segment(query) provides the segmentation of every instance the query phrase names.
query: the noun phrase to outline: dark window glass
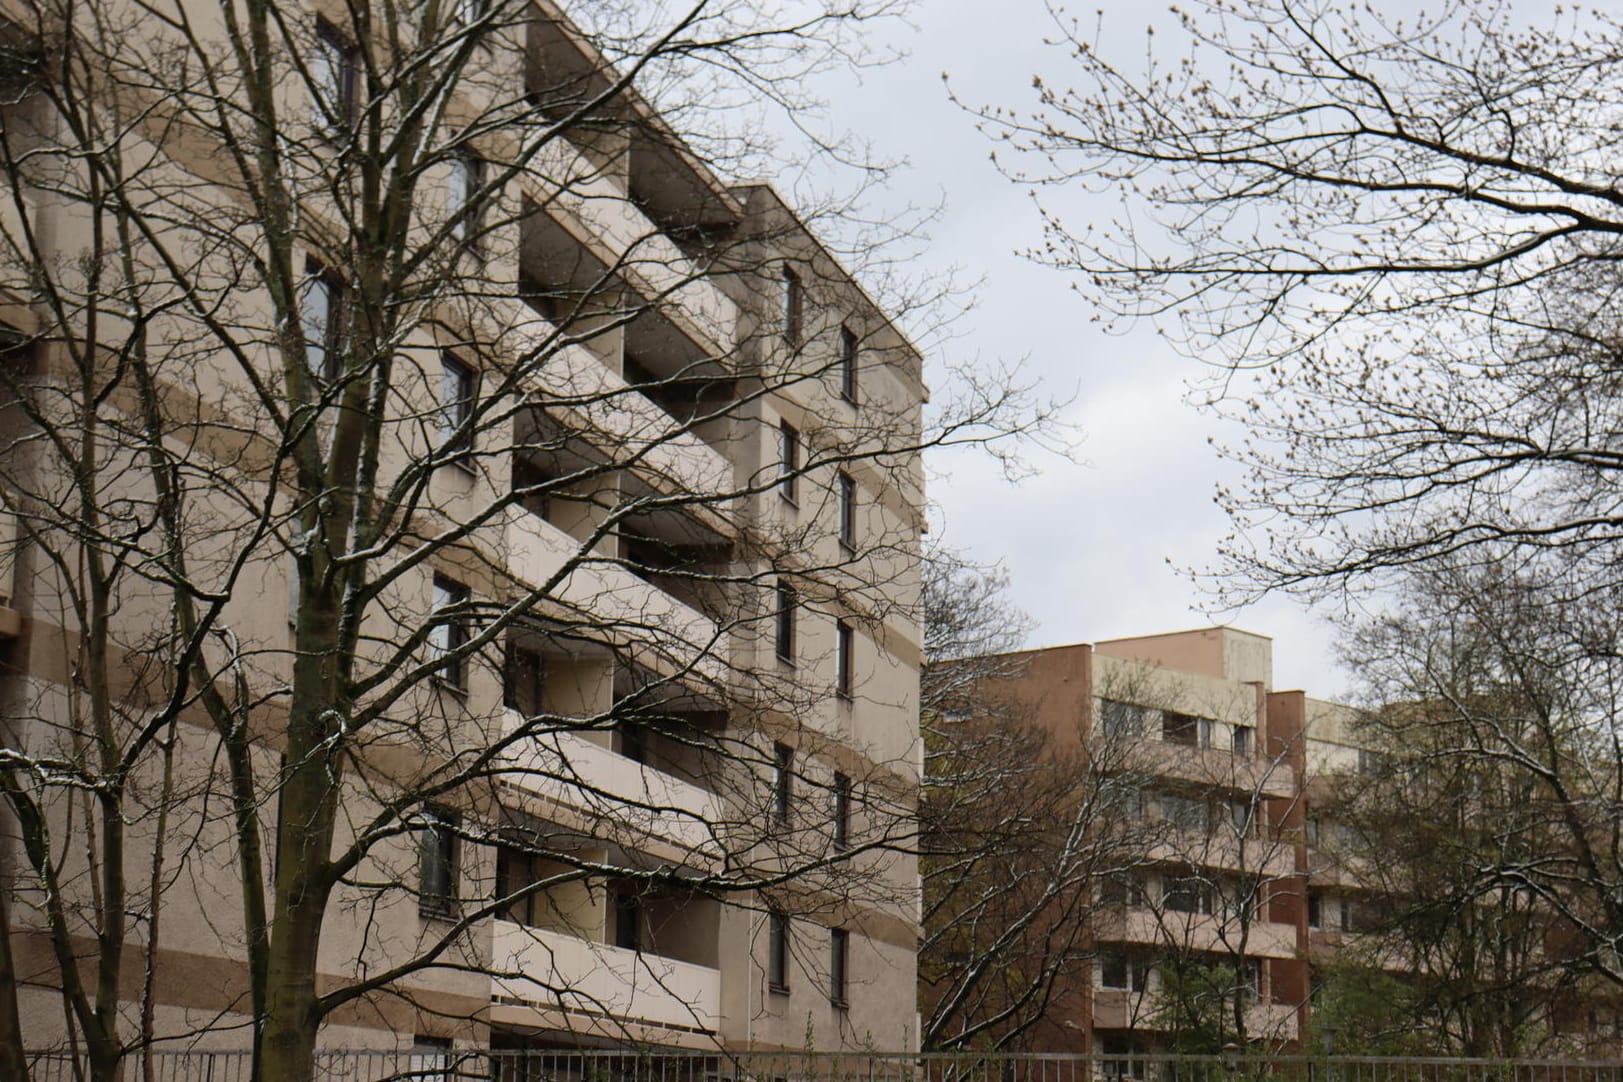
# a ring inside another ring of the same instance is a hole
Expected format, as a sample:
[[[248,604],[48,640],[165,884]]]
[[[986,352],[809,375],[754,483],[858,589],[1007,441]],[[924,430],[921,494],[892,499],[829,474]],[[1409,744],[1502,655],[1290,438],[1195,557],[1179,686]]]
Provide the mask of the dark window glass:
[[[857,399],[858,387],[858,372],[859,342],[857,334],[848,326],[842,326],[841,331],[840,369],[841,395],[847,401],[855,403]]]
[[[457,845],[455,813],[443,808],[428,808],[425,814],[425,823],[420,836],[420,910],[426,915],[443,916],[454,912],[457,895]]]
[[[779,823],[788,823],[792,813],[794,753],[793,749],[783,744],[775,744],[773,749],[774,753],[774,780],[773,795],[774,815]]]
[[[833,783],[833,843],[836,850],[841,851],[848,849],[850,842],[851,801],[852,786],[850,778],[844,774],[836,772]]]
[[[1232,729],[1232,752],[1237,757],[1250,757],[1253,752],[1253,731],[1249,727],[1237,726]]]
[[[774,912],[769,915],[768,972],[768,982],[770,990],[778,992],[786,992],[788,988],[789,950],[789,919],[782,914]]]
[[[854,690],[854,675],[853,670],[855,637],[853,628],[843,620],[836,623],[837,635],[836,674],[836,694],[839,699],[849,702],[853,698]]]
[[[845,929],[831,929],[830,952],[830,1001],[837,1006],[845,1006],[848,1001],[847,995],[849,951],[849,935]]]
[[[1162,899],[1164,908],[1171,911],[1199,914],[1210,914],[1213,910],[1213,894],[1211,885],[1197,877],[1171,877],[1166,880]]]
[[[781,421],[779,429],[779,490],[781,495],[792,504],[797,501],[798,475],[800,456],[799,432],[788,421]]]
[[[1108,736],[1136,736],[1142,734],[1145,709],[1137,705],[1111,700],[1100,700],[1100,722],[1103,733]]]
[[[837,475],[839,526],[839,539],[842,546],[848,551],[854,551],[856,546],[856,485],[854,479],[842,471]]]
[[[798,606],[798,595],[792,586],[780,582],[776,588],[775,641],[776,656],[781,660],[792,664],[795,659],[795,638],[796,610]]]
[[[429,645],[434,656],[443,659],[438,671],[438,678],[443,685],[458,690],[466,689],[467,658],[458,653],[469,641],[469,631],[464,617],[443,615],[448,611],[467,604],[470,595],[466,587],[444,576],[436,575],[433,584],[433,625],[429,634]]]

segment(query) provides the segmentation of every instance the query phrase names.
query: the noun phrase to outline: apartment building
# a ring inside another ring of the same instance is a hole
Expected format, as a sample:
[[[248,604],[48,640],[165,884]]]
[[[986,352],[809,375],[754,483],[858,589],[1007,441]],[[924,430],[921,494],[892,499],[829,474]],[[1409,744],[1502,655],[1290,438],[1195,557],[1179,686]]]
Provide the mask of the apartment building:
[[[1560,832],[1543,832],[1538,783],[1471,756],[1443,758],[1463,773],[1428,774],[1431,745],[1409,749],[1404,740],[1434,740],[1451,749],[1461,730],[1448,727],[1457,703],[1409,703],[1387,712],[1388,731],[1351,707],[1273,686],[1271,640],[1232,628],[1209,628],[961,660],[954,712],[973,748],[988,726],[1025,734],[1015,745],[1048,763],[1028,777],[1071,779],[1077,799],[1042,806],[1073,817],[1050,830],[1062,845],[1028,834],[1040,866],[1008,876],[1043,908],[1013,899],[1005,910],[1029,919],[1029,938],[1004,951],[1016,972],[1040,972],[1040,997],[1019,1000],[978,990],[974,965],[996,972],[997,958],[931,924],[921,965],[921,996],[927,1012],[945,992],[992,1008],[955,1017],[936,1040],[967,1030],[1027,1051],[1114,1053],[1111,1069],[1136,1075],[1148,1067],[1135,1053],[1256,1050],[1426,1053],[1448,1046],[1472,1054],[1612,1055],[1617,1048],[1617,995],[1581,957],[1586,940],[1570,917],[1520,884],[1514,865],[1502,879],[1484,874],[1501,844],[1517,844],[1559,862]],[[1429,734],[1423,721],[1433,708],[1444,728]]]
[[[1353,876],[1327,868],[1310,841],[1309,777],[1358,766],[1348,710],[1272,684],[1271,640],[1231,628],[1213,628],[1027,651],[1000,657],[980,691],[1008,723],[1036,727],[1052,747],[1081,748],[1090,784],[1123,786],[1116,820],[1096,827],[1121,839],[1089,874],[1100,877],[1076,960],[1061,973],[1049,997],[1054,1008],[1022,1038],[1022,1046],[1038,1050],[1112,1053],[1239,1046],[1297,1048],[1310,1014],[1310,967],[1314,950],[1333,949],[1330,931],[1355,910]]]
[[[545,2],[411,6],[386,31],[338,3],[287,10],[274,48],[201,5],[180,3],[194,23],[83,26],[80,51],[61,53],[59,29],[14,14],[2,37],[27,62],[0,107],[4,410],[0,414],[4,783],[0,1039],[115,1059],[144,1044],[268,1049],[282,1078],[311,1030],[319,1047],[403,1049],[655,1046],[698,1050],[908,1048],[916,1041],[917,866],[903,847],[919,783],[917,565],[922,513],[920,354],[769,184],[730,184],[670,127],[593,37]],[[276,107],[284,129],[261,140],[251,119]],[[219,93],[246,102],[243,112],[205,107]],[[80,153],[99,138],[132,157]]]

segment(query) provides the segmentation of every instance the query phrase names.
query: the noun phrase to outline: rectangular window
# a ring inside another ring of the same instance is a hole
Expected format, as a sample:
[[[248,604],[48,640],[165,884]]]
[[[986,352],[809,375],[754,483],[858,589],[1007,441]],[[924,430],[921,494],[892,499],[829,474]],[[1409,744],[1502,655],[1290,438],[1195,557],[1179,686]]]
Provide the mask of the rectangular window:
[[[795,662],[795,644],[796,612],[798,605],[798,595],[794,588],[787,583],[781,582],[776,587],[775,640],[775,652],[779,660],[791,664]]]
[[[447,453],[458,456],[455,461],[467,466],[466,454],[474,447],[472,424],[476,399],[476,375],[471,367],[449,352],[442,352],[442,369],[440,415],[440,434],[442,446]]]
[[[300,300],[308,372],[315,378],[330,382],[339,374],[345,316],[344,289],[342,281],[313,261],[308,264]]]
[[[802,339],[804,304],[804,291],[800,276],[790,266],[786,265],[782,268],[782,331],[784,339],[791,345],[799,345]]]
[[[841,701],[850,702],[854,695],[854,631],[850,624],[839,619],[836,623],[837,639],[835,692]]]
[[[1255,1002],[1261,999],[1263,988],[1263,967],[1262,960],[1257,958],[1247,958],[1242,960],[1239,993],[1245,1002]]]
[[[1160,818],[1176,829],[1193,833],[1204,833],[1210,826],[1210,807],[1204,799],[1168,793],[1159,795]]]
[[[1240,838],[1245,838],[1251,835],[1254,824],[1253,807],[1250,800],[1242,800],[1231,801],[1229,808],[1230,814],[1230,821],[1236,836]]]
[[[1211,884],[1197,877],[1169,877],[1164,881],[1162,903],[1166,910],[1203,915],[1210,915],[1213,911],[1213,893]]]
[[[842,325],[841,330],[839,375],[841,388],[840,395],[847,401],[853,403],[857,402],[859,342],[857,334],[848,326]]]
[[[800,443],[798,430],[787,421],[780,421],[779,432],[779,491],[783,498],[792,504],[797,503],[798,474],[800,463]]]
[[[1106,905],[1141,906],[1144,901],[1143,887],[1137,874],[1132,872],[1120,872],[1108,876],[1104,879],[1100,893],[1101,902]]]
[[[1309,927],[1317,929],[1323,927],[1323,899],[1321,894],[1317,892],[1308,893],[1307,905],[1308,913],[1307,917]]]
[[[1100,954],[1098,962],[1099,986],[1104,989],[1123,990],[1142,992],[1146,990],[1149,967],[1145,962],[1119,951],[1105,951]]]
[[[837,475],[839,527],[839,542],[847,552],[854,552],[856,545],[856,484],[853,478],[841,470]]]
[[[436,575],[433,581],[433,612],[430,617],[434,622],[429,633],[429,644],[432,656],[443,659],[436,677],[442,685],[458,691],[466,689],[467,659],[458,653],[467,643],[470,638],[464,616],[460,614],[448,615],[449,611],[465,605],[471,595],[466,587],[444,576]]]
[[[313,118],[317,127],[331,131],[346,127],[353,118],[358,64],[356,51],[345,39],[337,27],[322,18],[316,21],[316,43],[308,66],[314,100]]]
[[[1143,733],[1145,708],[1129,703],[1104,699],[1099,700],[1101,729],[1106,736],[1137,736]]]
[[[834,849],[842,852],[849,848],[850,840],[852,782],[850,778],[842,773],[836,772],[833,781],[833,825],[832,838]]]
[[[1250,757],[1253,753],[1253,730],[1245,726],[1236,726],[1232,728],[1231,739],[1232,752],[1235,757]]]
[[[430,916],[450,916],[456,909],[458,868],[455,813],[443,808],[429,807],[424,812],[425,823],[420,835],[420,875],[419,908],[422,914]]]
[[[780,743],[773,746],[774,760],[773,805],[775,820],[781,824],[786,824],[790,821],[792,808],[794,753],[793,749]]]
[[[1203,748],[1211,747],[1211,723],[1209,719],[1169,711],[1163,714],[1162,725],[1162,738],[1164,742]]]
[[[481,197],[484,180],[484,161],[474,156],[465,154],[454,157],[451,164],[447,203],[447,214],[453,239],[477,251],[482,231],[483,206]]]
[[[837,928],[831,929],[830,948],[830,982],[829,997],[832,1004],[838,1007],[844,1007],[848,1004],[847,989],[848,983],[849,937],[847,930]]]
[[[767,977],[769,990],[779,993],[788,993],[789,959],[789,919],[781,913],[773,912],[768,917],[768,970]]]

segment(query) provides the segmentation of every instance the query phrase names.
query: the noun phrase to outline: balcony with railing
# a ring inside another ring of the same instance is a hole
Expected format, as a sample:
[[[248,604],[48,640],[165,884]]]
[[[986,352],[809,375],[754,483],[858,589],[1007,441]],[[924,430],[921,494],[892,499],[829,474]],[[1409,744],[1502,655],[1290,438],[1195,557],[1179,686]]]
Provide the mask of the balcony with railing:
[[[1101,1030],[1133,1030],[1145,1032],[1165,1031],[1171,1027],[1177,1013],[1162,995],[1154,992],[1119,989],[1101,989],[1094,992],[1092,1018],[1094,1028]],[[1246,1036],[1255,1039],[1294,1040],[1297,1032],[1297,1010],[1291,1005],[1257,1001],[1245,1005]],[[1228,1005],[1210,1004],[1213,1010],[1232,1011],[1232,999]]]
[[[1218,953],[1241,951],[1248,957],[1291,958],[1298,956],[1296,925],[1253,918],[1244,924],[1234,915],[1215,911],[1213,903],[1196,898],[1186,903],[1168,900],[1156,909],[1142,905],[1112,906],[1101,911],[1094,919],[1094,935],[1101,942],[1162,946],[1173,944],[1184,950]]]
[[[530,1026],[539,1021],[556,1025],[563,1020],[545,1017],[550,1013],[603,1020],[607,1036],[623,1036],[625,1025],[646,1025],[707,1033],[715,1033],[720,1023],[720,971],[713,965],[698,964],[652,952],[596,942],[552,929],[497,920],[493,933],[493,964],[499,974],[492,979],[493,1023]],[[590,1029],[590,1021],[570,1025],[571,1030]]]
[[[651,477],[662,490],[721,495],[733,487],[733,466],[718,447],[727,435],[722,421],[694,423],[694,418],[713,411],[732,393],[732,384],[708,364],[686,367],[690,362],[677,358],[665,362],[656,376],[634,366],[630,371],[642,384],[636,386],[622,374],[624,340],[639,333],[636,327],[606,330],[594,338],[588,325],[597,317],[574,315],[573,300],[546,304],[542,295],[531,293],[511,299],[511,331],[503,348],[518,355],[545,350],[549,355],[545,365],[537,365],[533,416],[522,419],[517,437],[547,444],[566,443],[585,460],[606,463],[626,463],[633,472]],[[566,322],[571,343],[555,341],[556,320]],[[679,400],[693,397],[691,408]],[[600,317],[613,322],[613,312]]]
[[[665,673],[690,673],[697,680],[722,680],[721,631],[715,620],[611,558],[612,552],[581,553],[581,539],[539,514],[521,512],[514,515],[507,527],[507,565],[519,588],[537,588],[556,582],[547,597],[560,619],[571,623],[571,612],[583,614],[594,636],[653,670]]]
[[[556,729],[547,731],[510,708],[507,717],[508,733],[525,732],[510,748],[510,785],[539,800],[551,815],[592,837],[637,850],[675,848],[685,861],[704,865],[718,850],[713,832],[722,820],[723,802],[716,792],[617,752],[605,734]]]

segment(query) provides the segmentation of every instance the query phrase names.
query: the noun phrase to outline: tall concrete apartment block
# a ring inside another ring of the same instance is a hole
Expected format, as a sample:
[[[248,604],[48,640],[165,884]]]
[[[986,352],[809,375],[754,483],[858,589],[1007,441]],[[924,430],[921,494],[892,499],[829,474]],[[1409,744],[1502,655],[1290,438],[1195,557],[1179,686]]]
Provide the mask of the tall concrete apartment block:
[[[338,845],[389,807],[394,780],[511,737],[479,794],[435,790],[441,810],[405,809],[335,892],[320,946],[319,983],[330,990],[417,956],[468,909],[507,896],[513,904],[471,923],[441,959],[355,1001],[324,1023],[323,1046],[547,1048],[635,1043],[695,1049],[906,1048],[915,1042],[916,861],[875,838],[904,826],[919,787],[917,569],[923,486],[918,449],[924,391],[919,354],[769,185],[732,186],[713,173],[633,91],[623,92],[613,119],[568,132],[494,194],[480,253],[447,265],[477,278],[478,319],[459,325],[453,297],[407,334],[397,362],[423,369],[381,408],[401,413],[400,439],[381,448],[385,478],[426,461],[412,438],[457,440],[458,419],[497,384],[503,358],[544,351],[536,382],[512,387],[459,459],[426,469],[414,528],[424,537],[473,522],[459,550],[412,564],[415,540],[394,550],[402,566],[361,658],[453,656],[485,624],[435,615],[532,598],[532,609],[479,652],[402,692],[404,723],[353,749]],[[161,901],[164,927],[151,987],[155,1036],[245,1048],[252,1028],[240,886],[220,784],[221,745],[195,702],[173,728],[177,800],[164,821],[152,805],[129,819],[132,878],[124,1014],[135,1025],[151,902]],[[211,355],[205,332],[187,365],[163,372],[165,401],[189,395],[204,432],[186,452],[207,460],[188,480],[192,539],[211,558],[242,555],[209,650],[240,650],[245,692],[264,695],[253,752],[262,780],[285,768],[276,701],[292,675],[300,589],[285,521],[255,548],[239,537],[253,508],[197,491],[210,469],[237,485],[229,500],[265,491],[255,418],[242,364]],[[67,548],[39,495],[53,489],[50,455],[29,456],[31,417],[14,407],[0,416],[7,495],[1,618],[6,747],[44,757],[72,723],[82,635],[69,610]],[[593,92],[616,75],[562,14],[540,3],[478,46],[479,78],[521,101],[566,87]],[[21,828],[3,812],[0,889],[7,890],[24,1027],[39,1048],[65,1043],[62,973]],[[43,310],[10,270],[0,287],[9,363],[60,372],[73,317]],[[140,645],[170,618],[159,575],[135,579],[110,617],[132,687],[154,678]],[[305,296],[313,373],[332,347],[346,268],[312,254]],[[64,261],[90,246],[91,217],[71,199],[30,191],[25,213]],[[428,216],[450,212],[481,174],[501,167],[505,133],[488,131],[489,159],[434,162]],[[49,810],[72,907],[93,902],[71,798],[58,791]],[[751,893],[690,888],[772,862],[809,871]],[[249,289],[219,298],[233,320],[271,326],[267,296]],[[186,837],[162,870],[160,899],[141,895],[158,841]],[[99,952],[89,920],[73,928],[70,948],[88,972]],[[317,5],[307,15],[318,36],[349,34],[350,26]],[[161,147],[163,154],[208,156],[206,131]],[[207,163],[177,160],[195,204]],[[353,43],[335,39],[321,64],[353,64]],[[49,127],[49,107],[26,101],[6,107]],[[17,236],[19,204],[7,193],[0,227]],[[760,855],[791,831],[798,840],[789,855]],[[335,100],[348,93],[353,71],[329,79]],[[260,811],[273,828],[278,800],[270,788]],[[177,323],[157,313],[154,340]]]
[[[1059,742],[1083,742],[1137,789],[1120,825],[1139,848],[1111,858],[1125,869],[1102,886],[1087,942],[1091,961],[1073,971],[1054,996],[1061,1009],[1030,1040],[1039,1049],[1123,1053],[1166,1049],[1175,1034],[1199,1029],[1207,1043],[1295,1047],[1307,1027],[1314,955],[1334,950],[1355,886],[1310,844],[1321,825],[1311,816],[1312,777],[1357,768],[1360,756],[1349,740],[1349,710],[1272,684],[1271,640],[1224,627],[1033,650],[1008,656],[999,666],[995,697]]]

